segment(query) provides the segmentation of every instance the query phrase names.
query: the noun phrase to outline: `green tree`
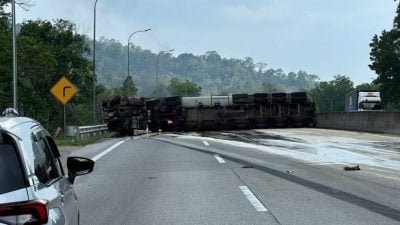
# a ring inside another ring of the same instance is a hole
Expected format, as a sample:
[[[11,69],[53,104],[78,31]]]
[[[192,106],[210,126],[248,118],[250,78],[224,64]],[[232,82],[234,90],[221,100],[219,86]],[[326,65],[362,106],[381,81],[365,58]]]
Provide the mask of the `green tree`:
[[[274,85],[270,83],[266,83],[268,84],[264,84],[263,87],[263,91],[267,93],[270,93],[278,91],[278,88]]]
[[[200,96],[202,88],[198,85],[195,83],[191,81],[186,82],[176,77],[174,77],[170,79],[169,90],[172,95],[181,96],[196,96]],[[187,87],[187,95],[186,94],[186,85]]]
[[[133,56],[131,62],[134,73],[133,78],[138,88],[138,94],[141,96],[155,96],[158,92],[162,97],[168,92],[163,88],[168,86],[171,77],[175,76],[181,79],[185,79],[184,75],[188,66],[198,64],[200,65],[188,74],[188,78],[203,88],[202,93],[207,95],[212,94],[217,94],[226,91],[229,93],[238,93],[243,92],[251,94],[257,92],[264,92],[263,84],[270,84],[276,87],[276,91],[291,91],[310,90],[315,86],[319,79],[316,75],[310,74],[302,71],[287,73],[280,69],[266,69],[266,64],[260,63],[255,63],[253,59],[249,57],[245,57],[244,59],[224,58],[214,51],[209,51],[202,55],[196,55],[184,53],[174,57],[170,54],[161,54],[159,57],[159,83],[157,92],[153,92],[156,88],[155,82],[156,78],[156,71],[155,66],[157,54],[148,50],[144,50],[138,46],[130,46],[130,54]],[[99,76],[99,81],[110,87],[114,87],[119,86],[125,78],[126,70],[127,47],[113,39],[100,38],[97,45],[96,53],[98,54],[97,67],[97,73]]]
[[[123,82],[122,86],[119,89],[118,94],[122,96],[136,96],[138,90],[133,80],[132,76],[128,75]]]
[[[380,89],[379,85],[374,83],[363,83],[361,84],[356,86],[356,89],[361,90],[375,90],[379,91]]]
[[[12,82],[10,82],[12,79],[12,43],[11,32],[9,27],[7,18],[0,17],[0,73],[0,105],[1,109],[3,109],[12,106],[12,90]]]
[[[354,89],[353,87],[354,83],[350,79],[349,77],[344,76],[340,75],[336,75],[332,81],[326,82],[321,82],[311,91],[315,99],[318,112],[328,112],[343,111],[345,103],[345,94]]]
[[[26,21],[20,25],[20,31],[17,38],[18,56],[18,66],[17,70],[18,78],[18,108],[21,115],[34,118],[39,121],[51,130],[62,125],[63,120],[62,115],[63,106],[49,93],[50,88],[64,75],[80,90],[76,96],[68,103],[67,110],[68,117],[67,121],[71,124],[78,125],[88,124],[91,120],[91,116],[92,87],[93,79],[91,73],[91,62],[85,57],[89,52],[87,38],[83,35],[77,34],[75,24],[65,20],[45,21],[37,20],[39,21]],[[0,17],[0,104],[1,108],[10,107],[12,100],[12,57],[11,30],[8,19],[4,17]]]
[[[374,83],[378,84],[384,100],[390,105],[400,108],[400,93],[398,92],[398,88],[400,85],[400,29],[399,31],[400,23],[400,3],[397,9],[397,14],[394,20],[394,28],[388,31],[384,30],[380,36],[376,35],[374,36],[370,45],[371,49],[370,56],[371,61],[370,68],[376,72],[378,76]]]

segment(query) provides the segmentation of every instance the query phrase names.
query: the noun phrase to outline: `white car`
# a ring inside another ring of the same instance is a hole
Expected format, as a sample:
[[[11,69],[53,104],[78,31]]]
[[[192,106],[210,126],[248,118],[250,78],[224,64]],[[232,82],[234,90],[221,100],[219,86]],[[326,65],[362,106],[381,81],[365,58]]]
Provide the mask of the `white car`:
[[[36,121],[30,118],[18,117],[0,117],[0,225],[37,225],[41,224],[54,225],[79,225],[79,214],[78,201],[72,185],[76,176],[84,175],[91,172],[94,167],[94,161],[85,158],[77,157],[71,157],[67,159],[68,174],[66,174],[61,163],[59,151],[54,141],[46,130]]]

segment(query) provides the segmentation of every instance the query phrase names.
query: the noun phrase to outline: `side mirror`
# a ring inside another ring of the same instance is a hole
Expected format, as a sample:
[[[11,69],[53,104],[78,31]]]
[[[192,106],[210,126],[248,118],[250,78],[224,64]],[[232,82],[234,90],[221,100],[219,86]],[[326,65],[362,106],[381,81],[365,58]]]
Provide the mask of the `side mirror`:
[[[79,157],[68,157],[67,160],[68,178],[71,183],[73,183],[77,175],[78,176],[79,176],[87,174],[92,172],[95,164],[96,163],[92,160],[87,158]]]

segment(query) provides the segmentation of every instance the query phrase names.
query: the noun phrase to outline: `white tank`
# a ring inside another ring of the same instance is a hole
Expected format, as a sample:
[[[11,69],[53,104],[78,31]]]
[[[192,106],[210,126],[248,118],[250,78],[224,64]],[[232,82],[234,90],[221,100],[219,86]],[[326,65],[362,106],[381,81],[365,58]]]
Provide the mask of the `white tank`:
[[[182,97],[182,106],[185,108],[193,108],[201,106],[206,107],[214,107],[215,105],[226,106],[232,105],[232,96],[202,96],[198,97]]]

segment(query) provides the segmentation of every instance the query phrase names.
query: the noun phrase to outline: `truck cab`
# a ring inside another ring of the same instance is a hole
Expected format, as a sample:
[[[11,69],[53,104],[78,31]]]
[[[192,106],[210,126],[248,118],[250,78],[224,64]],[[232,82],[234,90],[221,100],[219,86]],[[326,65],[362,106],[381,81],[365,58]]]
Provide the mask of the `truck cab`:
[[[380,92],[376,91],[360,91],[358,97],[358,106],[359,110],[357,111],[373,111],[378,110],[378,111],[382,110],[382,106],[381,102],[382,102],[380,95]]]
[[[380,92],[375,90],[354,90],[346,94],[345,105],[345,110],[346,112],[357,111],[381,111],[382,109],[382,101],[380,96]]]

